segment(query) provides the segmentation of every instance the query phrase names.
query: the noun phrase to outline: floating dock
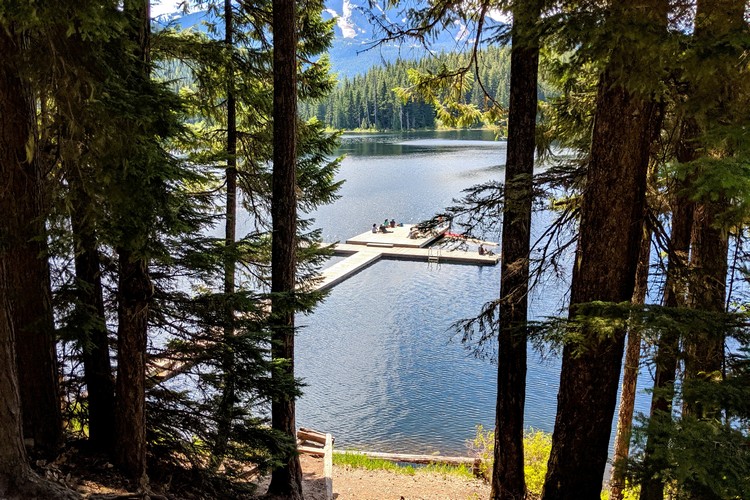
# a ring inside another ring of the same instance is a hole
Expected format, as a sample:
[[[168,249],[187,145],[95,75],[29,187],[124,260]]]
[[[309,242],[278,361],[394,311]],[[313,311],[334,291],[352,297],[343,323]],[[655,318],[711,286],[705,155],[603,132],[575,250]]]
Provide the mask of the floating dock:
[[[334,254],[347,256],[347,258],[322,271],[319,280],[315,285],[315,289],[324,290],[332,287],[359,272],[382,258],[421,261],[436,264],[445,263],[475,265],[496,265],[500,259],[500,255],[479,255],[477,251],[472,252],[448,249],[437,246],[430,246],[447,232],[447,227],[409,237],[412,225],[403,225],[388,229],[388,233],[373,233],[369,231],[348,239],[346,243],[333,245]]]

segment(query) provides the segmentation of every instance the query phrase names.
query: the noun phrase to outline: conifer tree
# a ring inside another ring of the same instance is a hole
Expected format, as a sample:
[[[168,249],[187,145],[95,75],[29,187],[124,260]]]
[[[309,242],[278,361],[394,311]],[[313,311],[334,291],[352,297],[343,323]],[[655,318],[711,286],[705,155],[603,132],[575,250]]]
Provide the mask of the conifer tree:
[[[1,252],[6,263],[6,288],[10,310],[8,316],[13,325],[18,382],[21,397],[24,437],[31,440],[35,449],[50,457],[55,455],[62,439],[62,425],[60,409],[54,323],[52,310],[45,220],[49,198],[49,182],[44,173],[39,147],[35,100],[38,89],[20,76],[24,69],[24,37],[35,36],[41,29],[28,20],[13,19],[18,13],[9,13],[2,21],[4,52],[7,56],[3,112],[8,127],[15,130],[6,140],[4,174],[5,205],[1,224],[3,245]]]
[[[646,88],[640,88],[628,79],[634,68],[646,69],[650,64],[635,46],[616,43],[608,46],[608,57],[599,80],[593,135],[580,214],[580,226],[570,301],[570,319],[577,318],[582,304],[598,301],[618,303],[631,301],[642,236],[647,166],[654,129],[655,106],[650,88],[655,88],[649,75],[643,75],[640,81]],[[598,498],[607,458],[610,428],[615,405],[624,345],[624,328],[615,326],[606,334],[599,333],[591,323],[575,333],[583,340],[581,346],[566,345],[564,349],[556,420],[551,452],[543,493],[544,500],[571,498]],[[666,29],[667,3],[656,0],[635,3],[616,1],[608,5],[608,37],[625,35],[628,29],[636,29],[642,43],[654,43]],[[659,50],[647,55],[658,60]]]
[[[505,199],[503,215],[501,275],[498,343],[498,380],[493,472],[491,497],[501,499],[523,498],[526,494],[524,471],[524,415],[526,384],[527,321],[531,227],[537,99],[537,83],[539,52],[537,28],[542,8],[542,1],[529,3],[516,2],[512,5],[513,17],[510,84],[510,106],[508,112],[508,145],[505,169]]]
[[[122,235],[116,242],[115,247],[118,257],[118,328],[117,335],[116,424],[115,462],[141,488],[147,486],[146,457],[145,372],[145,362],[149,307],[153,289],[148,270],[148,260],[146,249],[150,229],[147,223],[153,215],[140,210],[128,213],[130,208],[123,205],[113,211]],[[125,2],[124,11],[129,28],[126,32],[133,44],[133,53],[124,55],[133,59],[132,77],[143,84],[150,78],[149,68],[150,10],[148,0],[130,0]],[[142,190],[148,182],[145,178],[148,158],[136,157],[135,169],[131,170],[126,159],[122,159],[120,182],[127,198],[123,202],[127,203],[141,196],[152,194]]]
[[[0,402],[0,495],[4,498],[76,498],[73,494],[41,479],[32,472],[27,461],[21,415],[22,411],[16,349],[21,336],[35,334],[26,330],[35,323],[25,324],[18,319],[35,318],[18,310],[27,295],[32,292],[44,299],[49,290],[44,288],[49,282],[49,277],[43,275],[47,262],[40,259],[44,254],[34,253],[21,261],[16,254],[20,249],[29,252],[40,251],[28,238],[38,239],[44,232],[34,233],[43,227],[42,197],[44,189],[33,132],[36,122],[30,84],[24,63],[22,39],[31,33],[35,20],[23,16],[29,14],[21,10],[12,10],[18,5],[7,5],[0,8],[0,49],[4,55],[0,68],[0,177],[6,180],[5,188],[0,191],[0,209],[4,215],[0,224]],[[59,405],[57,394],[53,392],[54,407],[46,420],[36,423],[38,430],[49,428],[45,433],[31,434],[51,451],[55,451],[59,438]],[[52,330],[36,330],[51,337],[39,346],[44,351],[36,353],[46,359],[49,353],[47,345],[52,344]],[[44,327],[49,312],[42,308],[37,311]],[[36,375],[57,377],[54,363],[48,366],[52,373],[41,373]],[[48,387],[40,386],[38,396],[47,397]],[[36,282],[22,283],[24,274]],[[39,408],[32,408],[33,414],[38,416]],[[39,407],[44,409],[45,401],[40,401]]]
[[[297,15],[296,3],[290,0],[273,0],[272,5],[274,50],[273,55],[273,92],[274,97],[273,118],[273,172],[271,213],[273,222],[272,239],[272,321],[272,355],[275,365],[271,376],[277,385],[286,385],[294,376],[294,315],[293,296],[296,283],[297,198],[296,194],[297,118],[297,37],[296,33]],[[285,464],[281,467],[274,469],[268,495],[293,499],[302,498],[302,472],[297,451],[285,458]],[[283,395],[272,400],[272,428],[294,439],[296,435],[294,396]]]

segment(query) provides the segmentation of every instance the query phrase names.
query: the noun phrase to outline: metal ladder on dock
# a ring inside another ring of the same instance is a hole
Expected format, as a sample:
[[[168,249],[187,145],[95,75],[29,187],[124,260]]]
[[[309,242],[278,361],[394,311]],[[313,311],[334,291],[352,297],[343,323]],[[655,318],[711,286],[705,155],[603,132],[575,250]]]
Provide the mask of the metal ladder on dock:
[[[433,265],[431,264],[439,265],[440,263],[441,252],[441,248],[437,247],[430,247],[428,250],[428,260],[427,258],[428,265]]]

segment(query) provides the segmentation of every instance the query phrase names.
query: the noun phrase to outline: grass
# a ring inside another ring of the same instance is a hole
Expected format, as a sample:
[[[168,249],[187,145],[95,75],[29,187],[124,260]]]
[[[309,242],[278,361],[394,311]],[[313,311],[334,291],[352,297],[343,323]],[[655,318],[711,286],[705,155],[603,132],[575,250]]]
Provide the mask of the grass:
[[[396,462],[375,458],[371,458],[361,454],[345,452],[341,453],[333,453],[333,464],[340,466],[347,466],[369,470],[385,470],[406,475],[414,475],[420,473],[428,473],[439,474],[445,476],[455,476],[470,479],[474,479],[471,469],[465,466],[455,466],[443,464],[428,464],[423,466],[407,465],[401,465]]]

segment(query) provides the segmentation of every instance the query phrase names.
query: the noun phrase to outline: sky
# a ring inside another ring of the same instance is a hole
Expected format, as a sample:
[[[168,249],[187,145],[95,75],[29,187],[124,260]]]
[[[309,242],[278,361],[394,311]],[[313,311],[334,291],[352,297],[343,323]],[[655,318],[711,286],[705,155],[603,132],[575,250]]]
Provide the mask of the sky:
[[[178,5],[181,3],[180,0],[155,0],[151,2],[151,17],[157,17],[161,15],[175,12],[179,10]]]

